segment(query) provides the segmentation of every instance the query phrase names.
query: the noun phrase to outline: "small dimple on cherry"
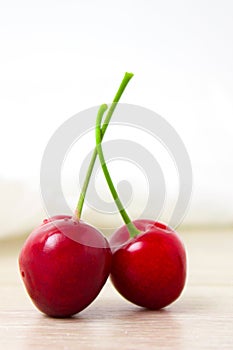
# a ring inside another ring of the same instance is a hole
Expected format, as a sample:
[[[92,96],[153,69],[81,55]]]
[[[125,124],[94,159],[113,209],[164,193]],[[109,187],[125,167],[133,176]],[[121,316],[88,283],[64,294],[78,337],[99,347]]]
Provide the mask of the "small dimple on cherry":
[[[163,230],[167,230],[168,227],[164,224],[160,222],[155,222],[154,225],[155,227],[160,228]]]

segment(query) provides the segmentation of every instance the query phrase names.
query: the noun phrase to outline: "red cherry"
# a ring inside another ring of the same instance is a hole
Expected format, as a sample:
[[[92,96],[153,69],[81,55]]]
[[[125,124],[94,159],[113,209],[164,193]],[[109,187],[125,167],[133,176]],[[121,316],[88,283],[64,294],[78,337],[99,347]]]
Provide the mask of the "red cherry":
[[[137,220],[133,222],[142,233],[133,238],[130,238],[126,225],[117,230],[110,240],[110,244],[113,250],[113,254],[111,276],[111,281],[120,294],[128,300],[136,305],[150,309],[160,309],[167,306],[179,297],[184,287],[186,278],[186,255],[184,246],[176,232],[167,226],[161,223],[148,220]]]
[[[47,315],[55,317],[67,317],[75,314],[81,311],[89,305],[97,296],[108,278],[110,271],[112,254],[107,240],[97,229],[81,221],[77,221],[67,216],[60,216],[51,218],[33,231],[26,241],[20,253],[19,260],[20,272],[29,295],[37,308]]]

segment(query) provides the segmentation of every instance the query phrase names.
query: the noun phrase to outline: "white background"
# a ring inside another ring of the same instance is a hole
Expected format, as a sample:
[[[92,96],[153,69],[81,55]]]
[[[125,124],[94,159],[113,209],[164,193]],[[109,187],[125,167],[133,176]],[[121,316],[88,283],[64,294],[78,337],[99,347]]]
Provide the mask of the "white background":
[[[121,101],[136,104],[152,109],[165,118],[177,131],[185,143],[192,162],[194,179],[194,187],[192,203],[184,224],[215,226],[233,224],[233,166],[232,162],[233,138],[233,1],[218,1],[182,1],[122,0],[114,1],[48,0],[32,1],[0,0],[0,114],[1,118],[0,139],[1,160],[0,179],[1,210],[0,215],[0,237],[30,229],[40,217],[42,205],[39,194],[39,180],[40,162],[45,146],[56,128],[68,118],[82,110],[111,100],[125,71],[136,73]],[[79,161],[77,155],[77,166],[74,171],[78,172]],[[82,146],[80,153],[86,152]]]

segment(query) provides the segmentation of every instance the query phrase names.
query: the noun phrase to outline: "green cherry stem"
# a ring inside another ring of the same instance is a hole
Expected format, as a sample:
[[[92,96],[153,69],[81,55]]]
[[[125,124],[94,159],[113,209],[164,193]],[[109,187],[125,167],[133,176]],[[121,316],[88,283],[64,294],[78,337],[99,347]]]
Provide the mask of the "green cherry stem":
[[[135,226],[132,222],[127,213],[121,201],[113,183],[103,154],[102,146],[101,141],[102,143],[102,135],[101,124],[103,116],[108,107],[106,106],[108,105],[104,104],[100,106],[97,117],[96,122],[96,147],[97,151],[100,161],[102,169],[110,190],[115,202],[118,209],[121,215],[123,220],[127,226],[129,232],[131,237],[134,237],[140,233],[140,232]]]
[[[133,74],[131,73],[126,72],[122,81],[115,96],[104,121],[103,126],[101,130],[101,141],[107,129],[107,128],[113,113],[128,83],[133,76]],[[96,147],[93,152],[92,156],[87,172],[85,180],[82,187],[81,192],[76,209],[75,213],[75,217],[78,221],[79,220],[81,216],[84,202],[89,183],[96,159],[97,155],[97,152]]]

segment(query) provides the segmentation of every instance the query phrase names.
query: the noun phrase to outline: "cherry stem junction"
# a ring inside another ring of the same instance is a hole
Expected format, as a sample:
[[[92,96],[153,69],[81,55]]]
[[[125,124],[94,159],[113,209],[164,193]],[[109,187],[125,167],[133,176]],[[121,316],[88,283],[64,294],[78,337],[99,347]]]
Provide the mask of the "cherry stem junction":
[[[108,107],[106,106],[108,105],[104,104],[100,106],[97,116],[96,123],[96,149],[98,154],[102,169],[110,190],[114,200],[123,220],[125,223],[127,227],[131,237],[133,237],[137,236],[140,232],[135,226],[132,222],[125,209],[121,201],[113,183],[105,160],[102,148],[102,132],[101,125],[103,116]]]
[[[122,81],[115,96],[106,116],[102,127],[100,131],[101,139],[102,140],[114,111],[128,83],[133,76],[133,74],[131,73],[126,72]],[[95,146],[92,156],[87,172],[85,180],[82,187],[81,192],[76,209],[75,214],[75,218],[79,220],[81,216],[84,202],[87,191],[91,176],[97,156],[97,150]]]

